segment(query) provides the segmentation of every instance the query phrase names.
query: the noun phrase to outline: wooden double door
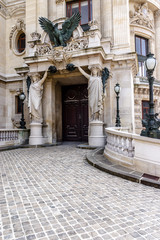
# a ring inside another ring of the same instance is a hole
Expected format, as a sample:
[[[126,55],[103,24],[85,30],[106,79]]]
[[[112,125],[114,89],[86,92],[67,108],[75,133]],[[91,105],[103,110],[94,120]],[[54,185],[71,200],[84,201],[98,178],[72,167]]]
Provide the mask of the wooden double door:
[[[76,85],[66,86],[62,87],[62,104],[63,130],[63,140],[66,141],[88,141],[88,93],[87,86],[86,84],[84,85]]]

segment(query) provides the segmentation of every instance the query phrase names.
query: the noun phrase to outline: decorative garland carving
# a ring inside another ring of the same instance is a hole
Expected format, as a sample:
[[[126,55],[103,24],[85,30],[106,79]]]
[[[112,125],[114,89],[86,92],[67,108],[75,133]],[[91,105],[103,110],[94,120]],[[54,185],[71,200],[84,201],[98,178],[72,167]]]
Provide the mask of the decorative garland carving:
[[[38,44],[40,45],[36,45],[36,47],[35,56],[39,56],[50,55],[52,54],[52,49],[50,45],[48,44]]]
[[[65,46],[64,51],[66,51],[71,52],[76,51],[80,49],[84,49],[88,48],[88,44],[89,44],[87,39],[80,39],[76,40],[72,39],[72,41],[68,43],[66,47]]]
[[[40,44],[36,45],[36,50],[35,54],[36,56],[51,55],[51,53],[54,57],[58,58],[62,55],[62,51],[64,53],[76,51],[81,49],[85,49],[88,48],[88,40],[86,39],[80,39],[76,40],[72,39],[72,41],[68,43],[67,42],[67,46],[63,48],[64,47],[57,47],[52,49],[50,45],[45,43],[46,44]]]
[[[151,10],[148,8],[148,4],[146,2],[145,4],[141,4],[135,5],[135,12],[131,11],[130,12],[130,24],[133,24],[142,25],[148,28],[153,29],[154,29],[154,22],[150,17]]]
[[[22,19],[18,19],[16,25],[12,27],[12,29],[9,36],[10,50],[12,47],[12,39],[13,35],[17,29],[18,32],[22,30],[24,32],[25,31],[25,27],[24,20]]]

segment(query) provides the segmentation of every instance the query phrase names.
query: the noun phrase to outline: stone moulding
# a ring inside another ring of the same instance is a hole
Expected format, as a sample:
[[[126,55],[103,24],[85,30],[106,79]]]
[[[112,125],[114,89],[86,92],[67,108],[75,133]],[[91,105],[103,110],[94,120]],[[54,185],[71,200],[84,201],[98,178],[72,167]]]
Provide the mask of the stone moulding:
[[[0,4],[0,14],[2,14],[5,18],[7,14],[6,6],[5,8],[4,4],[3,6],[1,2]]]
[[[16,43],[16,38],[19,32],[25,32],[25,24],[23,19],[18,19],[15,25],[13,26],[9,36],[9,43],[10,49],[13,49],[15,53],[16,50],[14,46]]]

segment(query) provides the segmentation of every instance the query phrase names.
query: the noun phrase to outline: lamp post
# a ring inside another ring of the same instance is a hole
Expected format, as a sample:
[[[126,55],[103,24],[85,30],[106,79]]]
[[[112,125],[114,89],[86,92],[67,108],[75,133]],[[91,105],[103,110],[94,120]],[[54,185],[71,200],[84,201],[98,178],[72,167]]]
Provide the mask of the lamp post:
[[[154,107],[153,92],[153,87],[154,77],[152,76],[156,65],[156,59],[152,56],[154,56],[153,54],[149,53],[145,62],[146,67],[147,71],[147,75],[149,83],[149,114],[147,114],[147,118],[142,120],[142,126],[146,129],[142,130],[140,135],[143,136],[154,138],[156,138],[160,139],[160,129],[159,131],[160,123],[160,119],[157,118],[158,114],[156,113],[155,115],[154,111]]]
[[[24,117],[24,101],[26,97],[24,93],[23,92],[19,95],[20,101],[21,99],[22,109],[22,115],[20,123],[20,128],[22,129],[26,129],[25,124],[26,126],[26,122],[23,120],[25,120]]]
[[[114,90],[117,96],[116,95],[117,103],[117,108],[116,121],[116,125],[114,126],[118,127],[121,127],[120,117],[119,112],[119,98],[120,88],[121,90],[119,83],[117,83],[114,88]]]

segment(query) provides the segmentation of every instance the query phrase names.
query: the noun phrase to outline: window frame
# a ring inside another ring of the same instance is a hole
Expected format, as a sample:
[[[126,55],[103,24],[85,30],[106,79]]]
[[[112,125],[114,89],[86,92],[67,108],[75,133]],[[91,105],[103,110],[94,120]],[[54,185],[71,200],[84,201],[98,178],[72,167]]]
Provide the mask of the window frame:
[[[67,17],[71,17],[72,15],[72,4],[78,3],[79,5],[79,11],[81,15],[81,3],[84,2],[88,2],[88,22],[85,23],[83,24],[82,25],[80,20],[80,23],[81,27],[88,25],[89,20],[90,22],[92,19],[91,20],[92,14],[92,8],[91,6],[92,0],[75,0],[77,1],[72,1],[66,2],[66,15]],[[69,11],[69,15],[68,13]]]
[[[17,40],[17,50],[19,54],[20,52],[20,54],[24,52],[26,47],[26,36],[24,32],[21,32],[18,37]],[[24,41],[24,47],[22,47],[22,41]]]
[[[135,50],[137,54],[138,58],[138,65],[141,65],[141,69],[143,70],[143,66],[146,59],[147,59],[147,55],[149,50],[149,39],[138,35],[135,35]],[[140,77],[147,77],[147,73],[145,68],[144,71],[140,73],[140,69],[137,75]],[[140,40],[140,48],[141,54],[138,53],[137,48],[136,39],[139,38]],[[145,40],[145,47],[146,55],[142,55],[142,48],[143,50],[142,45],[142,40]]]

